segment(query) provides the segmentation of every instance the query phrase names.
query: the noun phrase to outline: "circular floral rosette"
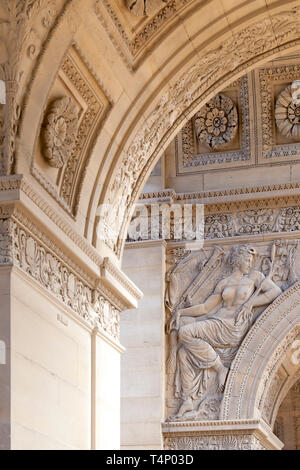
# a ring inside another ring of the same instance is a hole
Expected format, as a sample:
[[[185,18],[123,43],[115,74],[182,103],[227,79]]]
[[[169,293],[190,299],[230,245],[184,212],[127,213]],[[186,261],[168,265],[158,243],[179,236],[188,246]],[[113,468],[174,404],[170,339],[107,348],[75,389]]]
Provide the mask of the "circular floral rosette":
[[[275,119],[277,127],[281,134],[286,137],[291,138],[295,140],[300,140],[300,105],[293,99],[292,92],[293,94],[291,84],[280,93],[277,99],[275,109]]]
[[[213,149],[216,149],[232,141],[236,134],[238,126],[238,114],[237,109],[230,97],[220,94],[218,94],[204,106],[200,110],[195,116],[194,120],[196,133],[198,140]]]
[[[164,6],[165,6],[168,0],[126,0],[126,2],[128,10],[136,16],[141,17],[149,16],[151,15]]]
[[[52,103],[44,121],[42,133],[43,149],[42,148],[43,154],[51,167],[60,168],[65,164],[72,154],[76,141],[78,129],[78,109],[73,99],[69,97],[64,97],[56,100]]]

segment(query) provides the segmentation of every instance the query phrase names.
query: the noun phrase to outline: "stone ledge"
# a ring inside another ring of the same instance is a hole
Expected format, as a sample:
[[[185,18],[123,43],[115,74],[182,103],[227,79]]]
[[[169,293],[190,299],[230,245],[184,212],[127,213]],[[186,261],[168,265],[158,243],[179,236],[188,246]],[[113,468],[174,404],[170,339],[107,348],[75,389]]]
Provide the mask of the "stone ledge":
[[[164,437],[165,445],[169,448],[173,446],[183,450],[182,445],[190,439],[189,449],[211,449],[213,445],[217,450],[219,445],[223,449],[231,450],[235,449],[240,450],[255,449],[278,450],[282,449],[283,444],[275,435],[267,424],[262,419],[249,419],[250,420],[214,421],[176,422],[166,422],[162,423],[162,432]],[[225,439],[227,445],[223,444]],[[180,441],[180,438],[186,438]]]

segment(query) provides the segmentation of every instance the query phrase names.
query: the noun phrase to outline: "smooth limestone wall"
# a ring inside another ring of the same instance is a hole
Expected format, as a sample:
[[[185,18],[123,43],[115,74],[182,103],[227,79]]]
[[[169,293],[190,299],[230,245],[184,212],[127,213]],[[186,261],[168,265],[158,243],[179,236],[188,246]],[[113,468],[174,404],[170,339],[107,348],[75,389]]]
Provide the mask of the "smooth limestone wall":
[[[10,299],[11,277],[11,269],[8,267],[0,267],[0,331],[1,351],[0,372],[0,450],[2,450],[10,448],[10,416],[11,412],[10,407],[10,377],[11,373],[10,362],[10,339],[11,335],[10,328],[10,321],[11,303]]]
[[[61,310],[60,305],[56,303],[32,282],[15,272],[12,276],[11,319],[12,352],[11,363],[11,391],[12,449],[89,449],[91,440],[91,343],[89,331]]]
[[[5,344],[6,364],[0,364],[0,449],[50,450],[79,449],[120,449],[120,354],[124,350],[103,333],[91,329],[58,300],[17,268],[9,267],[0,267],[0,344]]]
[[[164,411],[164,353],[165,349],[164,330],[164,311],[163,307],[164,289],[165,249],[164,242],[146,243],[141,246],[129,246],[125,249],[122,268],[129,277],[142,291],[144,295],[136,310],[131,310],[121,313],[121,343],[126,349],[121,359],[121,449],[162,449],[161,423]]]

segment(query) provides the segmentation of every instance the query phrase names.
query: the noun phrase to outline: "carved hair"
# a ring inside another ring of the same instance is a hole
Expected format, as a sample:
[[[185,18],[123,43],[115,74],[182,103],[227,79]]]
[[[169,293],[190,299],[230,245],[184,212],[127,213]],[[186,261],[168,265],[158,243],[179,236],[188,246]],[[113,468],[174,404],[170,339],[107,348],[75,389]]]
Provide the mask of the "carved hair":
[[[229,265],[234,268],[234,267],[238,267],[240,264],[241,258],[242,258],[246,255],[252,255],[253,258],[257,253],[256,251],[253,247],[246,245],[240,245],[233,247],[233,248],[228,261]]]

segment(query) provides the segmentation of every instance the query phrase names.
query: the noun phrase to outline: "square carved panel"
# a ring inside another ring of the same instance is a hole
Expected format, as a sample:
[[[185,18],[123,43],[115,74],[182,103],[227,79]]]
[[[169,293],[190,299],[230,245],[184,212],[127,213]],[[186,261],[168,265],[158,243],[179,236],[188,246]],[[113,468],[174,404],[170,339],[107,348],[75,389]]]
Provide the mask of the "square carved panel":
[[[96,0],[95,12],[99,20],[107,32],[112,42],[120,55],[130,70],[135,70],[145,58],[148,52],[153,50],[158,44],[163,35],[165,35],[167,29],[172,28],[174,24],[182,21],[178,13],[186,15],[193,9],[198,7],[202,0],[182,0],[156,1],[153,8],[148,11],[148,16],[137,16],[131,12],[129,7],[126,6],[126,0]],[[132,11],[138,10],[137,2],[132,2],[134,5]]]
[[[111,105],[101,86],[99,79],[95,77],[84,60],[77,45],[73,45],[68,52],[63,61],[59,72],[50,92],[41,127],[40,137],[37,143],[32,169],[32,173],[39,181],[70,215],[76,216],[82,181],[86,170],[94,139],[98,134]]]
[[[265,67],[255,71],[256,97],[258,105],[257,120],[257,145],[258,163],[287,162],[287,161],[300,160],[300,140],[283,135],[276,124],[275,113],[276,103],[280,94],[294,81],[300,79],[300,66],[299,59],[292,57],[290,61],[285,60],[284,62],[277,61],[271,66]]]
[[[235,126],[235,133],[226,137],[228,142],[224,142],[221,146],[215,148],[209,140],[202,142],[197,136],[196,121],[197,115],[186,124],[175,140],[175,153],[178,175],[194,172],[200,173],[223,168],[228,168],[253,165],[255,161],[254,150],[254,134],[252,124],[250,117],[249,83],[248,76],[244,76],[225,89],[221,91],[219,95],[229,99],[227,106],[236,108],[237,116],[233,124],[226,113],[221,120],[225,118],[225,127],[230,130],[231,127]],[[204,119],[203,124],[206,131],[208,122]],[[211,134],[214,139],[218,135],[217,131],[215,134]],[[211,108],[212,113],[214,113],[214,107],[212,103]],[[220,119],[217,115],[215,119]]]

